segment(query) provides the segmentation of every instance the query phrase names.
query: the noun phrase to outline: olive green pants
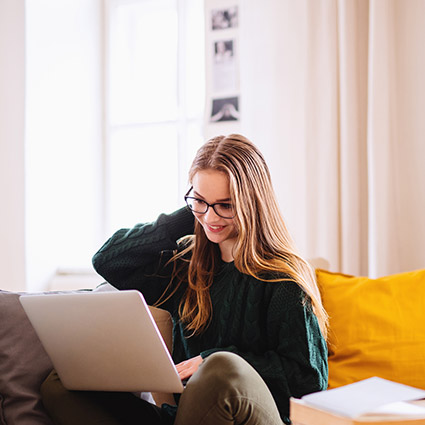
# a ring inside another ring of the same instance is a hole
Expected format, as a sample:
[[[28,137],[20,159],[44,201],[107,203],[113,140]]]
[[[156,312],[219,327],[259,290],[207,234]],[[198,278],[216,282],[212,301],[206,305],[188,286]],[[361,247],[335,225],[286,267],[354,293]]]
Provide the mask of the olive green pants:
[[[272,395],[258,373],[241,357],[227,352],[218,352],[208,357],[188,382],[179,402],[175,425],[228,425],[233,424],[256,425],[282,425],[282,421]],[[56,425],[160,425],[168,423],[163,410],[152,404],[140,399],[129,393],[68,391],[64,388],[56,374],[52,373],[43,384],[41,390],[44,405]]]

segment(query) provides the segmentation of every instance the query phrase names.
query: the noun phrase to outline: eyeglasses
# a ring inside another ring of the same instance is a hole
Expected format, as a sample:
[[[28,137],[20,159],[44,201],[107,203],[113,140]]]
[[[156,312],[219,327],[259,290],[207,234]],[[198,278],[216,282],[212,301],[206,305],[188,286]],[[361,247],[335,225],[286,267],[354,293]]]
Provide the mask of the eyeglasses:
[[[200,214],[206,214],[209,208],[212,207],[216,214],[221,217],[226,219],[230,219],[235,217],[236,213],[234,208],[231,203],[223,203],[217,202],[219,203],[210,204],[205,201],[204,200],[186,195],[184,198],[188,207],[194,212]],[[192,188],[188,191],[188,195],[191,192]]]

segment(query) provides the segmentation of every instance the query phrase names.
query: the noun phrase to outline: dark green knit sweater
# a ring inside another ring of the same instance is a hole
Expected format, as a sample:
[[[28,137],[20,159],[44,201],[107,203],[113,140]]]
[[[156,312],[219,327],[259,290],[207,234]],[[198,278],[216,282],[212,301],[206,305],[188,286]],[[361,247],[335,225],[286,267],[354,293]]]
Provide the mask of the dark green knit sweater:
[[[215,273],[214,282],[210,290],[213,309],[211,322],[205,332],[200,335],[189,337],[178,317],[178,304],[185,289],[184,285],[161,307],[167,309],[173,317],[173,360],[177,363],[200,354],[204,358],[216,351],[230,351],[241,356],[257,370],[271,391],[283,420],[288,423],[290,396],[299,397],[308,393],[327,389],[327,348],[315,317],[302,289],[295,283],[286,279],[279,282],[264,282],[239,272],[233,263],[223,263]],[[97,272],[118,289],[139,289],[149,304],[154,304],[166,288],[172,271],[172,265],[165,264],[172,255],[172,251],[178,248],[177,240],[183,236],[193,233],[194,217],[185,207],[169,215],[162,214],[154,223],[137,224],[133,229],[122,229],[115,233],[93,257],[93,264]]]

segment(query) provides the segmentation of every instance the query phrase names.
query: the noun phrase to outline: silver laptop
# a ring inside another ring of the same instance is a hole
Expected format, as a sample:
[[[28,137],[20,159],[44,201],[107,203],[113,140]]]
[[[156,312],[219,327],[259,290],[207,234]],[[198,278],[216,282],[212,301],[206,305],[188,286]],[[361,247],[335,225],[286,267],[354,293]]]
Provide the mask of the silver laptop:
[[[41,295],[24,295],[20,297],[21,303],[65,387],[71,390],[120,391],[136,392],[140,391],[178,393],[183,391],[183,386],[170,355],[141,293],[136,290],[107,292],[89,292]]]

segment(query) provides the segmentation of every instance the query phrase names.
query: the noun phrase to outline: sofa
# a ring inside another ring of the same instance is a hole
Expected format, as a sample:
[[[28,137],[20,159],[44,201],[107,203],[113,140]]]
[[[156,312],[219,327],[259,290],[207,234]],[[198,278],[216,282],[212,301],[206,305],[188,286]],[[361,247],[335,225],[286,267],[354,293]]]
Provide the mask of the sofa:
[[[425,269],[375,279],[334,273],[318,268],[316,274],[324,305],[330,317],[329,342],[329,388],[333,388],[373,376],[377,376],[420,388],[425,389]],[[52,365],[19,302],[20,293],[0,290],[0,425],[53,425],[42,405],[39,389],[41,384],[52,369]],[[168,347],[171,347],[171,321],[167,312],[152,308],[152,313]],[[159,404],[170,400],[171,394],[153,394],[155,402]],[[97,290],[112,289],[101,285]],[[45,292],[47,297],[52,292]]]

